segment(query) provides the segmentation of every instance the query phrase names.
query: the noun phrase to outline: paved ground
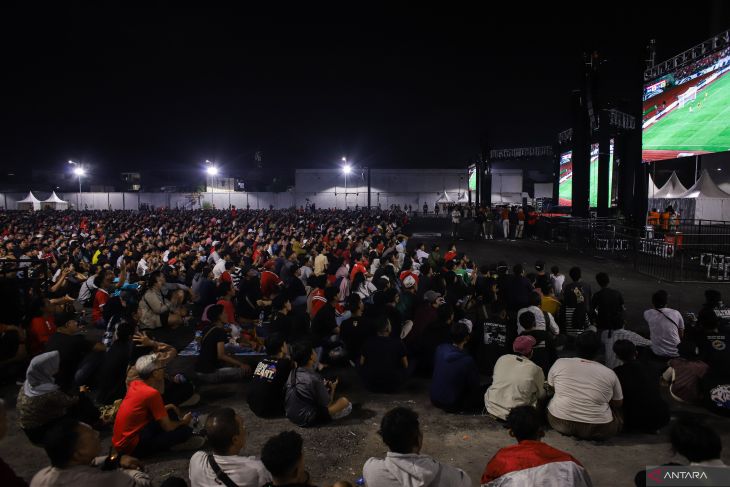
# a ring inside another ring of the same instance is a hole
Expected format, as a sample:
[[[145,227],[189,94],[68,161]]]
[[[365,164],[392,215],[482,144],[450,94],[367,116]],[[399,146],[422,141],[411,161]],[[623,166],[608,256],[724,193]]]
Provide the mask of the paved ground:
[[[341,391],[358,405],[353,415],[344,421],[320,429],[306,430],[294,427],[284,419],[260,420],[252,414],[245,403],[246,385],[227,385],[203,389],[204,401],[198,409],[204,413],[216,405],[232,406],[243,415],[247,426],[248,441],[243,453],[257,456],[266,438],[285,429],[296,429],[305,437],[306,462],[314,480],[322,487],[340,479],[353,481],[358,478],[364,461],[371,456],[384,454],[385,449],[376,432],[383,413],[394,406],[403,405],[413,408],[420,414],[425,436],[424,453],[465,469],[476,485],[487,461],[499,448],[512,443],[506,431],[494,421],[482,416],[458,416],[445,414],[431,406],[428,400],[428,381],[415,379],[405,392],[395,395],[378,395],[365,392],[359,385],[352,370],[342,372]],[[563,248],[535,242],[479,242],[459,241],[458,249],[472,255],[477,262],[496,262],[504,259],[511,264],[518,262],[532,264],[537,257],[566,270],[572,265],[579,264],[590,281],[597,271],[606,270],[612,275],[615,287],[624,293],[632,326],[641,330],[641,314],[649,302],[651,293],[661,286],[671,294],[672,306],[684,311],[695,310],[702,301],[703,286],[695,285],[676,285],[661,283],[635,273],[627,266],[568,252]],[[635,472],[649,464],[660,464],[673,458],[664,430],[657,435],[624,435],[607,442],[576,441],[549,430],[545,441],[576,456],[588,468],[596,486],[630,486]],[[46,464],[46,458],[42,450],[31,446],[17,426],[15,412],[11,410],[9,416],[10,427],[8,435],[0,444],[0,456],[26,478]],[[188,454],[166,454],[147,461],[148,469],[158,481],[170,475],[186,476]],[[709,415],[700,409],[672,404],[673,414],[688,412],[704,416],[721,435],[725,446],[723,460],[730,464],[730,421]],[[433,231],[441,229],[446,223],[433,221],[415,225],[414,231]],[[0,389],[0,395],[13,405],[17,387],[10,386]],[[189,367],[181,360],[177,365],[182,368]],[[103,445],[108,446],[109,437],[106,433]]]

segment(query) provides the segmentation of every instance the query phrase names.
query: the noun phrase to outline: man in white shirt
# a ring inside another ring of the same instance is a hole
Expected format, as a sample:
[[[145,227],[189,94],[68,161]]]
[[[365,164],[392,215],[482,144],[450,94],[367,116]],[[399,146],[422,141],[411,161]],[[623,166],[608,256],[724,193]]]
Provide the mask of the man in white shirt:
[[[684,335],[684,323],[681,314],[676,310],[666,307],[668,297],[667,292],[663,290],[659,290],[652,295],[652,303],[654,308],[644,311],[644,317],[648,324],[650,332],[651,348],[654,355],[661,359],[666,359],[678,357],[677,347]]]
[[[221,276],[226,270],[226,265],[229,259],[228,255],[221,251],[219,254],[220,258],[215,265],[213,269],[213,274],[215,279],[218,280]]]
[[[565,280],[565,275],[561,274],[558,266],[552,266],[550,278],[554,291],[556,297],[559,298],[562,296],[562,291]]]
[[[459,237],[459,230],[461,215],[460,211],[459,206],[455,206],[451,213],[452,223],[453,226],[452,235],[455,239]]]
[[[226,477],[234,484],[240,487],[261,487],[272,480],[271,475],[261,461],[252,456],[248,457],[240,456],[239,452],[245,447],[246,434],[242,418],[232,408],[221,408],[209,413],[205,425],[207,441],[213,453],[198,451],[190,458],[189,473],[191,487],[218,487],[232,483],[221,480]]]
[[[317,276],[323,275],[326,273],[329,263],[327,257],[324,253],[324,249],[321,245],[317,250],[318,254],[316,256],[314,260],[314,275]]]
[[[543,311],[540,306],[541,304],[541,296],[536,292],[532,292],[529,297],[529,306],[518,311],[517,318],[517,334],[523,333],[524,329],[519,323],[519,319],[522,314],[528,311],[533,313],[535,317],[535,329],[540,330],[545,330],[550,332],[554,335],[558,335],[560,331],[558,326],[552,314]]]
[[[530,360],[536,341],[534,337],[526,335],[517,337],[513,344],[513,350],[515,354],[504,355],[497,360],[494,368],[493,381],[485,395],[485,405],[488,412],[499,419],[506,420],[509,413],[512,408],[525,405],[536,407],[539,400],[545,397],[544,383],[545,379],[543,370]]]
[[[379,433],[390,450],[384,459],[374,458],[368,459],[363,468],[363,475],[366,485],[381,487],[431,486],[450,487],[467,487],[472,485],[470,477],[462,470],[439,462],[429,456],[420,454],[423,441],[423,435],[420,428],[417,414],[412,410],[402,407],[396,407],[385,414],[382,420]]]
[[[594,331],[586,331],[577,337],[576,342],[578,357],[558,359],[548,373],[547,384],[556,391],[548,406],[548,420],[553,429],[565,435],[585,439],[599,440],[606,439],[619,433],[624,423],[618,408],[623,404],[623,394],[619,380],[613,371],[593,360],[602,344]]]

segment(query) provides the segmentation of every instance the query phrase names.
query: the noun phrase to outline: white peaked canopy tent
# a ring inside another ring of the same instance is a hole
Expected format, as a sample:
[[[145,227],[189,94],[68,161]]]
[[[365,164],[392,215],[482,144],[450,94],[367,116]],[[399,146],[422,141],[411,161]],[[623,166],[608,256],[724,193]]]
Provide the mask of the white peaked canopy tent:
[[[457,203],[460,204],[467,204],[469,203],[469,199],[467,194],[466,191],[458,195]]]
[[[442,210],[446,211],[446,209],[450,206],[454,204],[454,200],[444,191],[442,195],[440,196],[436,202],[437,205],[441,207]]]
[[[69,208],[69,203],[59,198],[54,191],[50,197],[42,202],[41,203],[42,209],[65,210]]]
[[[652,198],[656,197],[656,193],[660,190],[659,189],[655,184],[652,176],[649,173],[648,190],[648,198]]]
[[[41,201],[36,198],[31,191],[26,198],[17,202],[17,210],[35,211],[41,209]]]
[[[699,178],[695,184],[681,196],[680,200],[694,200],[695,204],[694,217],[696,219],[725,221],[730,220],[730,194],[723,191],[715,184],[707,170],[703,170]]]
[[[688,190],[682,184],[674,171],[665,185],[654,193],[654,198],[677,198],[682,196]]]

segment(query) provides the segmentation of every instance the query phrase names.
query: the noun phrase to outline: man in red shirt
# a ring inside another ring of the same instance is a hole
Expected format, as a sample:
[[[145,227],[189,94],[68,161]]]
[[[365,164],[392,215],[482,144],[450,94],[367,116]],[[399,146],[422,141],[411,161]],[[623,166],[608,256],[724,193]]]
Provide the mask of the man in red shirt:
[[[260,280],[261,290],[262,295],[264,299],[270,299],[273,294],[278,293],[279,287],[283,285],[283,281],[279,277],[277,274],[269,270],[264,270],[261,274]]]
[[[453,259],[457,257],[456,244],[452,243],[449,250],[444,256],[444,262],[448,262]]]
[[[29,346],[31,355],[34,356],[44,352],[45,344],[49,339],[57,330],[54,313],[55,307],[48,299],[44,298],[43,301],[42,315],[34,317],[31,321],[30,326]]]
[[[94,281],[94,285],[97,289],[94,297],[92,309],[92,322],[97,327],[104,327],[103,309],[110,297],[108,290],[112,287],[114,275],[111,271],[106,271],[98,274]]]
[[[192,419],[191,413],[187,413],[179,420],[180,411],[176,406],[164,404],[161,394],[164,389],[164,367],[157,359],[156,353],[139,357],[135,365],[140,378],[131,382],[127,389],[127,393],[118,410],[114,424],[112,444],[118,453],[141,457],[172,448],[176,450],[197,449],[203,446],[204,438],[193,436],[190,426]]]
[[[507,422],[510,429],[510,435],[517,440],[518,444],[500,449],[487,464],[481,479],[481,486],[498,485],[543,485],[550,484],[545,479],[554,479],[556,484],[578,487],[588,487],[592,485],[588,472],[577,459],[540,441],[544,434],[542,429],[540,414],[533,406],[519,406],[512,409],[507,417]]]

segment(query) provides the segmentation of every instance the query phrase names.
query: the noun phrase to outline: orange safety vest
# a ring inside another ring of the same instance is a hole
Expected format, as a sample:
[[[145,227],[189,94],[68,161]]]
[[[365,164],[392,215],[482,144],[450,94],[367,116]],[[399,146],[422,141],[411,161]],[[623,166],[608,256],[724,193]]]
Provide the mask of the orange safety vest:
[[[662,229],[667,230],[669,227],[669,221],[671,217],[671,213],[666,211],[661,214],[661,223]]]
[[[655,226],[659,224],[660,214],[657,212],[650,211],[649,213],[648,222],[649,225],[653,225]]]

